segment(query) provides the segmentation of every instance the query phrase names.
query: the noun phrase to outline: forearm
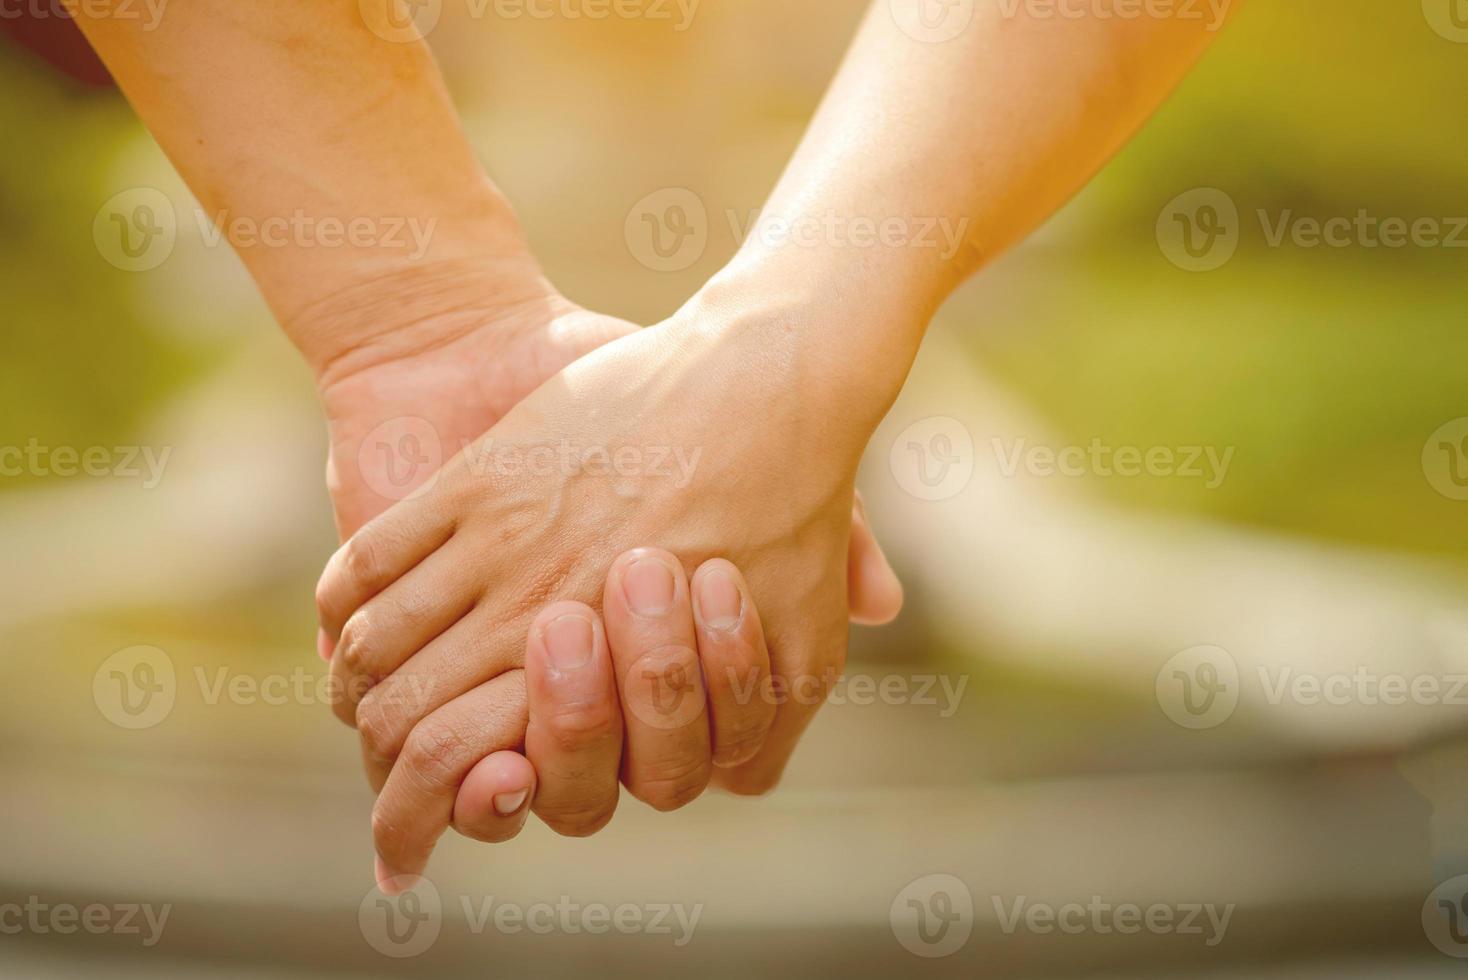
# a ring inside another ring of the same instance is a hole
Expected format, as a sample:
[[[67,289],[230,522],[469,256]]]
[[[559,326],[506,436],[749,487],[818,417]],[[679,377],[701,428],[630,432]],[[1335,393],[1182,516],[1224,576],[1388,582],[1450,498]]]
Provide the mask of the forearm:
[[[526,251],[513,213],[474,159],[428,48],[422,43],[388,43],[368,29],[355,2],[301,4],[295,0],[193,0],[171,6],[152,31],[133,20],[89,16],[79,7],[79,23],[142,118],[191,188],[208,218],[218,223],[243,259],[281,323],[318,372],[372,338],[370,317],[353,315],[386,290],[416,296],[422,319],[449,314],[465,279],[502,281],[507,301],[539,273]],[[252,230],[248,237],[231,233],[242,226]]]
[[[1206,47],[1217,24],[1172,18],[1026,17],[1027,3],[976,3],[973,20],[956,38],[927,44],[904,33],[893,12],[932,0],[877,0],[812,124],[744,247],[712,287],[728,297],[751,283],[778,304],[820,311],[828,336],[814,335],[847,374],[888,398],[895,396],[931,315],[962,279],[1032,230],[1077,191],[1154,111]],[[801,225],[822,230],[802,241],[786,231]]]

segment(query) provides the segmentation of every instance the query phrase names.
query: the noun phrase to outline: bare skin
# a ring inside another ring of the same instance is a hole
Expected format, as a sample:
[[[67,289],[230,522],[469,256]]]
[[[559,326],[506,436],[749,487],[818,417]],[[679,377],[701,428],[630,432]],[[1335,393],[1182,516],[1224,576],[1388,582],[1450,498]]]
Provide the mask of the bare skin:
[[[687,568],[718,553],[739,567],[760,604],[775,681],[821,685],[841,668],[846,643],[840,607],[845,504],[861,449],[902,383],[931,314],[962,280],[1057,209],[1136,131],[1205,49],[1213,35],[1204,23],[1174,18],[1032,18],[1026,8],[978,5],[968,26],[940,42],[921,36],[921,0],[875,3],[809,131],[746,244],[726,269],[665,325],[604,347],[530,396],[487,434],[481,446],[531,444],[567,430],[606,444],[658,441],[719,448],[686,494],[647,481],[487,480],[463,460],[448,466],[432,493],[394,507],[329,562],[319,591],[326,631],[371,654],[369,672],[397,663],[401,683],[434,675],[433,657],[451,650],[459,617],[527,623],[550,598],[595,604],[601,583],[591,571],[627,548],[655,541]],[[463,809],[484,795],[467,779],[479,761],[514,743],[516,725],[471,727],[499,704],[511,685],[502,674],[451,688],[459,694],[422,718],[383,707],[383,747],[396,754],[373,819],[382,866],[394,874],[417,875],[454,811],[454,792],[463,784],[475,790]],[[781,704],[760,752],[716,777],[738,792],[771,789],[815,708],[804,702]],[[829,227],[832,218],[849,231],[894,221],[910,233],[930,218],[963,229],[956,251],[921,247],[911,235],[860,248],[851,236],[779,234],[778,228]],[[453,585],[452,566],[466,554],[479,554],[509,527],[517,549],[488,559],[475,578],[495,584],[486,596]],[[401,618],[417,597],[442,588],[458,598],[417,640]],[[562,503],[532,523],[530,500]],[[692,788],[676,785],[654,804],[675,802]]]
[[[330,246],[292,235],[272,246],[231,239],[279,321],[314,372],[331,433],[327,480],[343,540],[433,474],[425,471],[402,486],[387,477],[392,460],[364,450],[372,433],[405,417],[425,422],[447,454],[475,440],[536,388],[591,351],[639,330],[635,324],[581,308],[558,293],[531,256],[512,210],[473,157],[425,44],[384,42],[363,22],[354,4],[307,6],[275,0],[246,5],[201,0],[169,11],[153,29],[79,8],[78,22],[208,213],[225,225],[238,218],[263,223],[302,214],[313,220],[367,221],[368,236]],[[850,617],[857,622],[886,622],[901,608],[901,590],[858,506],[852,515]],[[404,223],[431,232],[411,255],[400,231]],[[508,714],[526,714],[523,690],[506,693]],[[317,646],[328,659],[338,638],[322,630]]]

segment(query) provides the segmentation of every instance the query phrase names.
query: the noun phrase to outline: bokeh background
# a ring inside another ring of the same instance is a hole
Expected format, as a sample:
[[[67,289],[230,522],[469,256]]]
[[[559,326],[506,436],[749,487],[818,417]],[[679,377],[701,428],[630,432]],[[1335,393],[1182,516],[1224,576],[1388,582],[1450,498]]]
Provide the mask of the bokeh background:
[[[775,796],[755,801],[709,796],[672,816],[627,801],[606,833],[565,841],[534,825],[514,844],[492,848],[446,838],[431,873],[442,902],[441,935],[422,955],[394,960],[371,943],[370,804],[353,737],[308,695],[273,705],[205,695],[220,677],[314,679],[312,583],[334,543],[321,477],[324,435],[310,380],[233,256],[181,220],[176,250],[158,269],[130,274],[103,260],[92,231],[104,202],[134,187],[159,188],[191,216],[189,195],[117,92],[69,78],[17,43],[0,47],[0,310],[0,446],[138,447],[169,454],[161,480],[26,473],[0,478],[0,903],[148,903],[173,909],[161,939],[30,930],[0,936],[0,973],[9,976],[563,975],[1417,977],[1458,976],[1466,952],[1434,907],[1468,868],[1467,692],[1452,693],[1468,669],[1468,421],[1465,252],[1452,248],[1272,245],[1258,216],[1439,219],[1468,216],[1468,26],[1457,0],[1254,0],[1140,137],[1042,231],[968,284],[939,315],[905,393],[872,445],[860,485],[910,596],[894,627],[855,633],[849,675],[934,683],[939,703],[840,703],[824,710]],[[704,0],[686,31],[673,20],[478,19],[450,0],[432,37],[481,158],[518,210],[554,281],[580,303],[655,323],[715,272],[737,245],[727,218],[758,207],[794,146],[863,10],[859,0]],[[461,902],[574,902],[702,905],[695,938],[475,932]],[[1006,929],[1000,908],[1102,902],[1234,907],[1226,936]],[[1002,465],[1023,446],[1204,447],[1233,452],[1225,477],[1058,475]],[[660,273],[639,262],[626,217],[649,193],[692,189],[706,209],[708,245],[687,269]],[[147,727],[123,728],[103,706],[108,657],[141,644],[164,652],[177,688],[172,709]],[[1399,705],[1270,697],[1262,676],[1441,678],[1441,695]],[[1208,272],[1180,267],[1175,200],[1199,188],[1234,230],[1238,251]],[[948,890],[969,937],[943,959],[914,954],[905,902]],[[1179,725],[1177,674],[1221,663],[1234,710]],[[914,442],[950,467],[936,484],[915,468]],[[941,684],[963,694],[947,711]]]

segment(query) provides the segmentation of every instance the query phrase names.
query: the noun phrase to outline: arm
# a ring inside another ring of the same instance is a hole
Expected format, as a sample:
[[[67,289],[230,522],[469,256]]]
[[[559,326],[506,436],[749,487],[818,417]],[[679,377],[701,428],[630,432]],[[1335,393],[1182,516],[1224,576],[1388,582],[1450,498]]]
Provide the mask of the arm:
[[[636,330],[630,323],[578,309],[546,284],[509,207],[475,162],[427,49],[421,42],[388,42],[362,21],[357,3],[299,4],[283,0],[195,0],[167,11],[156,25],[80,13],[81,26],[210,216],[227,231],[240,218],[258,227],[293,219],[406,223],[431,231],[421,251],[347,239],[328,246],[323,236],[292,231],[276,244],[230,238],[283,326],[314,369],[331,425],[331,487],[340,529],[348,535],[431,476],[452,453],[485,431],[523,397],[587,352]],[[859,513],[850,516],[853,618],[876,623],[895,615],[901,591]],[[567,827],[582,826],[606,804],[605,793],[589,793],[578,807],[557,806],[555,772],[540,783],[549,820],[563,813]],[[524,735],[525,695],[510,676],[497,691],[495,717],[506,720],[510,747]],[[410,423],[415,458],[396,459],[401,422]],[[456,588],[481,586],[472,562],[455,571]],[[524,654],[514,656],[461,667],[498,673]],[[331,658],[336,632],[320,640],[322,656]],[[354,703],[341,712],[345,721],[360,725]],[[334,669],[361,652],[351,644]],[[597,707],[615,712],[616,697]]]
[[[919,16],[935,7],[934,0],[876,0],[811,126],[741,251],[708,290],[724,304],[768,303],[791,310],[818,311],[809,341],[841,356],[832,366],[840,376],[865,379],[877,395],[863,415],[873,427],[901,386],[931,314],[962,280],[1049,217],[1127,142],[1195,62],[1214,36],[1207,21],[1149,18],[1028,18],[1025,3],[973,3],[973,20],[955,37],[934,44],[915,39]],[[897,223],[910,237],[921,234],[926,219],[938,219],[934,245],[852,247],[853,219]],[[782,227],[821,225],[834,214],[846,243],[827,236],[812,248],[780,233]],[[832,345],[818,325],[840,333],[842,345]]]
[[[271,220],[358,221],[365,234],[329,247],[291,231],[279,247],[232,241],[279,321],[326,387],[333,380],[410,349],[415,333],[396,329],[405,322],[429,325],[483,308],[486,298],[509,306],[535,298],[546,288],[509,205],[476,162],[430,52],[424,42],[390,43],[368,29],[357,3],[298,3],[291,0],[194,0],[170,6],[152,31],[140,20],[88,15],[78,7],[78,23],[211,219]],[[415,306],[382,319],[359,314],[406,292]],[[410,227],[428,240],[414,243]]]
[[[636,326],[576,307],[546,282],[509,205],[477,164],[427,47],[420,41],[390,42],[369,28],[356,2],[298,3],[288,0],[192,0],[170,6],[156,24],[77,12],[79,23],[209,216],[225,231],[280,323],[313,369],[330,428],[328,480],[340,533],[348,535],[426,480],[451,453],[489,428],[515,403],[571,361]],[[271,242],[229,234],[234,227],[274,228]]]
[[[602,348],[518,405],[475,451],[444,471],[432,494],[404,502],[347,544],[328,565],[317,594],[325,630],[349,652],[332,663],[348,691],[355,675],[387,676],[357,710],[386,776],[373,821],[379,856],[392,873],[418,874],[454,812],[454,791],[479,758],[514,745],[515,726],[481,725],[467,740],[453,736],[503,680],[482,676],[435,690],[432,702],[404,706],[406,692],[435,658],[461,659],[456,647],[499,627],[490,661],[510,658],[539,603],[550,596],[596,604],[600,584],[594,573],[624,549],[655,541],[689,568],[719,554],[743,569],[765,625],[777,704],[770,732],[756,757],[713,774],[726,789],[757,794],[772,788],[845,659],[845,571],[851,486],[863,447],[898,392],[931,314],[962,279],[1053,211],[1099,167],[1152,112],[1207,44],[1208,32],[1194,22],[1004,18],[1003,5],[984,5],[968,29],[945,44],[925,44],[904,33],[892,15],[924,0],[878,0],[763,217],[763,229],[814,225],[817,236],[754,232],[731,264],[670,321]],[[491,465],[565,435],[584,447],[672,446],[703,453],[702,461],[676,484],[658,474],[528,474]],[[475,611],[406,635],[400,605],[407,595],[455,593],[450,570],[502,538],[505,527],[517,528],[512,557],[501,547],[486,572],[493,595]],[[953,253],[912,243],[853,248],[858,218],[878,228],[943,217],[963,232]],[[698,787],[662,785],[675,801]],[[535,502],[558,500],[550,516]]]

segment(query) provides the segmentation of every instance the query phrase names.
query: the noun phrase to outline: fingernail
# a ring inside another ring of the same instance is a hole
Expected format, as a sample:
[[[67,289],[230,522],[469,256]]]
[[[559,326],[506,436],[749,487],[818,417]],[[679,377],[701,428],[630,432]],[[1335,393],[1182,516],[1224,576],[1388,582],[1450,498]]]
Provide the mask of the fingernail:
[[[623,578],[624,593],[633,611],[643,616],[655,616],[664,614],[672,607],[675,591],[675,583],[671,572],[663,562],[651,557],[634,560],[624,571]]]
[[[392,897],[410,889],[418,881],[418,876],[412,875],[394,874],[379,854],[375,856],[374,873],[378,889],[385,895]]]
[[[700,620],[709,628],[727,631],[738,623],[742,612],[743,597],[730,575],[724,569],[715,567],[700,577],[696,597]]]
[[[503,793],[495,795],[492,799],[494,809],[502,816],[509,816],[515,814],[520,808],[528,795],[528,788],[512,793]]]
[[[592,657],[593,631],[592,624],[584,617],[572,614],[558,617],[543,628],[542,637],[551,665],[558,670],[574,670],[585,666]]]
[[[324,661],[330,662],[334,648],[334,644],[324,629],[319,627],[317,638],[318,655]]]

